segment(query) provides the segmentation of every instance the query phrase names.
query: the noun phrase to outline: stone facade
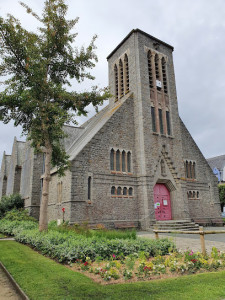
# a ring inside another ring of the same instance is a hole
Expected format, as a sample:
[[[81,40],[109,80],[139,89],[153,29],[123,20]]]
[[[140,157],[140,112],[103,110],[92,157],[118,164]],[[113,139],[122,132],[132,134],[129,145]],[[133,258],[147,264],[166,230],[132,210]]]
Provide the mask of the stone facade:
[[[92,224],[102,223],[109,227],[114,227],[116,223],[131,223],[144,229],[149,228],[156,220],[156,202],[153,188],[157,185],[165,185],[170,195],[172,219],[191,219],[202,224],[221,223],[220,209],[216,179],[206,161],[179,116],[172,54],[173,47],[137,29],[131,32],[108,57],[109,73],[109,84],[111,92],[115,96],[110,99],[109,105],[79,128],[65,127],[69,137],[63,141],[67,152],[70,156],[71,168],[66,173],[65,177],[59,178],[56,170],[52,170],[52,178],[50,184],[50,194],[48,212],[49,220],[62,219],[62,208],[65,208],[65,219],[72,223],[81,223],[86,221]],[[28,145],[23,165],[20,189],[25,199],[26,207],[38,213],[41,176],[41,158],[35,157]],[[29,185],[24,184],[29,180]]]

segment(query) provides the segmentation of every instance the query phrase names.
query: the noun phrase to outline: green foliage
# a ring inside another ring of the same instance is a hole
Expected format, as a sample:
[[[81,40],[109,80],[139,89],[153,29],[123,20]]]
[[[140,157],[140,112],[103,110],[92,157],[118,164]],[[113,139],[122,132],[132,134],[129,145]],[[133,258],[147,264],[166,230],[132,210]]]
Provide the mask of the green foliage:
[[[225,206],[225,184],[220,184],[218,185],[219,191],[219,196],[221,207],[222,210],[223,206]]]
[[[29,215],[27,210],[23,209],[12,209],[12,210],[6,213],[4,217],[4,220],[17,221],[31,221],[36,222],[38,221],[34,218],[30,216]]]
[[[58,226],[56,221],[52,221],[48,223],[48,228],[60,232],[71,232],[89,237],[103,238],[110,239],[136,239],[136,231],[135,229],[129,230],[114,230],[102,229],[92,230],[88,227],[88,223],[69,225],[69,224],[65,222]]]
[[[57,259],[61,262],[65,262],[69,263],[74,262],[77,260],[81,260],[85,263],[87,256],[92,260],[100,256],[104,259],[109,259],[114,256],[119,257],[121,253],[125,256],[142,251],[148,253],[148,256],[156,256],[158,253],[167,254],[169,248],[174,248],[174,244],[167,239],[154,240],[144,239],[133,240],[131,239],[115,239],[109,240],[102,237],[84,237],[83,235],[75,234],[71,231],[63,232],[59,232],[55,230],[50,230],[47,232],[38,232],[37,225],[35,222],[27,221],[20,222],[16,221],[9,221],[4,219],[0,221],[0,232],[7,234],[14,235],[16,240],[22,243],[31,245],[33,247],[44,254]]]
[[[9,196],[4,196],[1,198],[0,205],[0,218],[2,218],[6,213],[7,212],[15,208],[16,209],[23,208],[24,206],[24,202],[21,197],[21,195],[17,194],[13,194]]]

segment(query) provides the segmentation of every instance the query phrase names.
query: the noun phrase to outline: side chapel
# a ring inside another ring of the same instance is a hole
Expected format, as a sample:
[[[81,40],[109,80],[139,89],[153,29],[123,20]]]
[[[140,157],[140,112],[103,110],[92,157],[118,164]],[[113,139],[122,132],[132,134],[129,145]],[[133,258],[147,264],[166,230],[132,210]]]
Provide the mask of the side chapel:
[[[136,227],[147,229],[157,221],[182,220],[191,220],[200,224],[222,224],[217,184],[217,179],[179,116],[172,54],[173,47],[138,29],[131,31],[111,53],[108,57],[109,83],[112,94],[116,96],[111,98],[107,106],[80,127],[65,126],[68,137],[63,141],[67,152],[70,156],[71,166],[70,170],[66,171],[66,176],[59,179],[56,168],[51,171],[50,193],[48,211],[49,220],[62,219],[62,208],[65,208],[65,219],[72,223],[80,223],[87,220],[92,225],[100,223],[108,227],[114,227],[118,224],[134,223]],[[27,141],[18,167],[14,162],[15,167],[21,174],[19,190],[25,200],[25,207],[29,210],[31,215],[38,217],[39,212],[43,165],[43,157],[35,154]],[[10,161],[9,156],[4,156],[2,164],[0,186],[0,196],[10,189],[6,186],[12,186],[11,171],[7,172]],[[16,144],[13,149],[15,153]]]

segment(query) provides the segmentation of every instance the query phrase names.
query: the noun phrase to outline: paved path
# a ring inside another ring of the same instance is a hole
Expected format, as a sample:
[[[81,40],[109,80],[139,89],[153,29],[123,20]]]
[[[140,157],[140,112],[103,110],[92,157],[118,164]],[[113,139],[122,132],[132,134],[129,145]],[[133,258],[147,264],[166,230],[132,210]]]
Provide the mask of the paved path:
[[[22,298],[18,295],[8,278],[5,274],[1,268],[0,269],[0,300],[21,300]]]
[[[177,247],[180,251],[185,251],[188,249],[195,251],[201,251],[200,236],[196,234],[159,234],[159,237],[166,237],[173,240]],[[221,251],[225,251],[225,234],[207,234],[209,235],[205,235],[205,240],[206,248],[207,252],[211,252],[212,247],[216,247],[217,248]],[[138,236],[142,237],[151,238],[155,238],[153,231],[149,232],[143,231],[142,232],[138,232]],[[223,227],[206,227],[208,228],[204,228],[204,230],[225,230],[225,228]]]

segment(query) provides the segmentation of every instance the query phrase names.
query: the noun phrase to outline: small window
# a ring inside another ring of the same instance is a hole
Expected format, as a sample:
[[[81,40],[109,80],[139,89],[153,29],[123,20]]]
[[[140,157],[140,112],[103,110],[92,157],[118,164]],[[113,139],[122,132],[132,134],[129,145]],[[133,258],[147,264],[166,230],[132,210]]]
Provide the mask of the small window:
[[[122,172],[125,172],[126,171],[126,167],[125,162],[126,155],[125,151],[122,151]]]
[[[187,160],[185,164],[186,168],[185,167],[186,174],[186,178],[190,178],[187,176],[189,176],[188,171],[188,162]]]
[[[111,195],[116,195],[116,190],[115,186],[112,186],[111,189]]]
[[[125,186],[123,189],[123,195],[126,196],[127,194],[127,188]]]
[[[114,149],[111,149],[110,156],[110,169],[113,170],[114,170],[114,151],[115,153]]]
[[[62,182],[58,182],[57,185],[57,202],[60,203],[62,202]]]
[[[117,195],[121,195],[122,191],[121,187],[118,187],[117,190]]]
[[[197,198],[199,198],[199,191],[197,191]]]
[[[155,107],[151,107],[151,111],[152,123],[152,128],[153,132],[156,132],[156,128],[155,115]]]
[[[159,59],[157,53],[155,56],[155,67],[156,79],[159,80],[160,80],[159,65]]]
[[[133,194],[133,188],[131,186],[129,189],[129,196],[132,196]]]
[[[116,171],[120,171],[120,152],[121,151],[117,150],[116,155]]]
[[[189,191],[189,198],[192,198],[192,193],[193,192]]]
[[[192,167],[192,178],[195,179],[196,178],[195,165],[196,165],[195,162],[193,162]]]
[[[166,111],[166,116],[167,130],[167,134],[170,135],[171,135],[171,131],[170,120],[170,112],[168,111]]]
[[[91,183],[92,179],[90,175],[88,178],[88,200],[91,200]]]
[[[193,198],[195,198],[195,191],[193,191]]]
[[[127,172],[130,173],[131,171],[131,154],[130,150],[127,154]]]
[[[160,133],[163,134],[164,133],[163,124],[162,109],[158,109],[159,115],[159,119],[160,129]]]

